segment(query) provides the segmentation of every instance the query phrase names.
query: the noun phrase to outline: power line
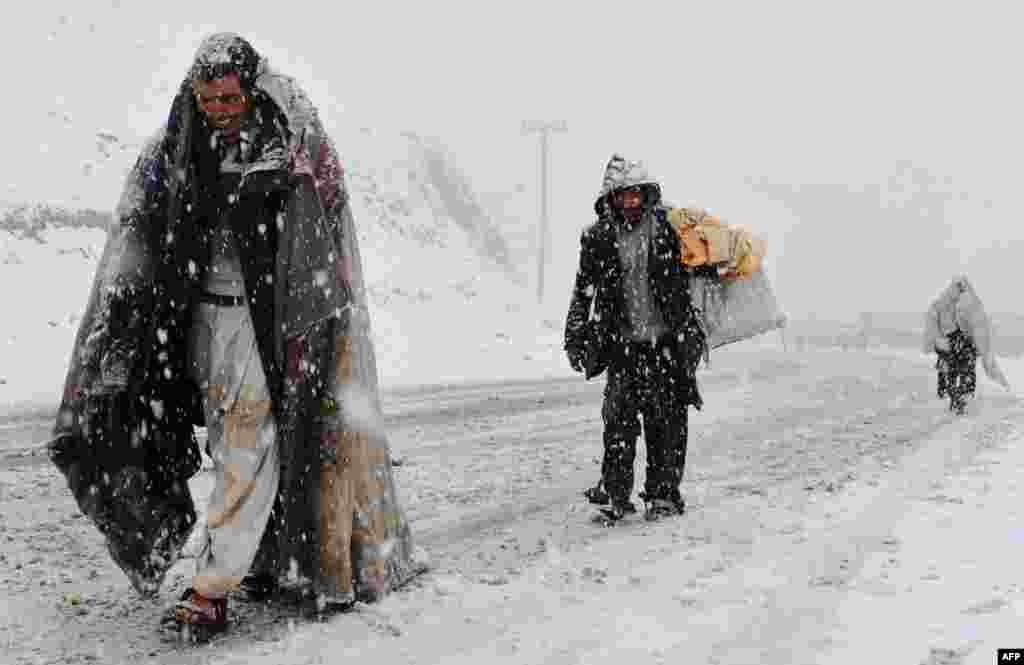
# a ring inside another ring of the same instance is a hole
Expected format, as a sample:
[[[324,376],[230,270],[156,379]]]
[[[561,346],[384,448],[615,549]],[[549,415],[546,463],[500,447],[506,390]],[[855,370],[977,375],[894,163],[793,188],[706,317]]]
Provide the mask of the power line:
[[[549,233],[548,210],[549,180],[548,171],[549,149],[549,138],[551,133],[563,133],[567,131],[567,126],[565,121],[523,121],[522,130],[523,134],[540,134],[540,222],[538,232],[537,271],[537,296],[539,304],[543,303],[544,289],[544,272],[548,257]]]

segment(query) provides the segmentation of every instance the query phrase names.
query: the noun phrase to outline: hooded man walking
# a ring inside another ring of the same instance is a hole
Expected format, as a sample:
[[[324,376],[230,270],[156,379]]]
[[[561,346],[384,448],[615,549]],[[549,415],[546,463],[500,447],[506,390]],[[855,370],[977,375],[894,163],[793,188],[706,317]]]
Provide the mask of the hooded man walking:
[[[629,161],[616,154],[609,160],[595,208],[597,219],[582,233],[579,265],[566,322],[565,347],[571,366],[589,379],[608,371],[602,411],[604,452],[600,484],[584,493],[590,502],[609,507],[603,511],[614,521],[637,510],[630,498],[633,490],[635,449],[642,422],[647,454],[646,480],[640,496],[645,502],[647,519],[682,513],[686,506],[679,487],[683,476],[687,444],[689,406],[702,407],[694,372],[707,346],[699,317],[690,300],[688,274],[680,261],[680,243],[661,202],[661,190],[641,162]]]

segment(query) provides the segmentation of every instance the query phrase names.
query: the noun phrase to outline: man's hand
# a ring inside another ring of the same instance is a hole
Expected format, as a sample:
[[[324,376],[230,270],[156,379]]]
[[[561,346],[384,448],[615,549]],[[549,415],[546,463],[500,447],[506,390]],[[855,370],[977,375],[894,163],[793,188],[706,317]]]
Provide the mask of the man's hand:
[[[581,372],[585,372],[584,364],[586,359],[584,350],[580,347],[574,346],[566,349],[567,354],[570,365],[574,371]]]

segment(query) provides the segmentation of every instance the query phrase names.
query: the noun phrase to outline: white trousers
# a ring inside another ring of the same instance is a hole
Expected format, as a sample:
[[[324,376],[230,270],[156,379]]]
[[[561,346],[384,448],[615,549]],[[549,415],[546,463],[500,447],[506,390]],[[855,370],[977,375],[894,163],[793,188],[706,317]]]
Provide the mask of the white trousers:
[[[270,515],[277,492],[280,472],[275,423],[271,408],[271,400],[256,341],[248,306],[225,307],[203,303],[198,306],[191,333],[192,375],[202,390],[210,453],[214,464],[215,482],[209,501],[206,537],[197,558],[193,589],[206,597],[216,598],[236,589],[253,562]]]

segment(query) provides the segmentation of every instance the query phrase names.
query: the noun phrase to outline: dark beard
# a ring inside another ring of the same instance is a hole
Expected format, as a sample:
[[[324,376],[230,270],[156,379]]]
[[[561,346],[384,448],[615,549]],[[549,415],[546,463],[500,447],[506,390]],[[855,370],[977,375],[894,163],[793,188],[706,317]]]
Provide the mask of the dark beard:
[[[613,217],[618,224],[627,227],[633,227],[643,219],[645,211],[644,207],[632,209],[626,209],[613,206],[611,208]]]
[[[625,223],[629,225],[634,225],[642,219],[644,210],[638,207],[639,208],[623,209],[621,215]]]

